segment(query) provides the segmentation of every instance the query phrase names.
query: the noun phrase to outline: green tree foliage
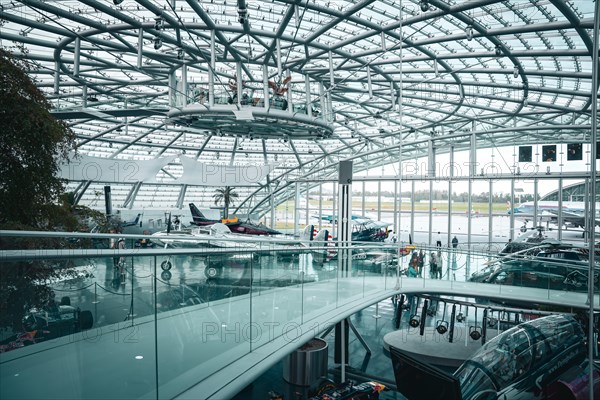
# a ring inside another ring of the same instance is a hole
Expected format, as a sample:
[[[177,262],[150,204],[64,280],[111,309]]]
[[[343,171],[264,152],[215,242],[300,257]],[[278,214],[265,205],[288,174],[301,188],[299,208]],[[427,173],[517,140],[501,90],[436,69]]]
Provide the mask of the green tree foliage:
[[[26,73],[27,67],[23,62],[16,61],[8,52],[0,49],[0,125],[2,129],[0,136],[0,151],[2,155],[0,163],[0,227],[30,227],[36,229],[50,229],[73,221],[67,221],[65,213],[57,203],[63,191],[63,181],[57,177],[60,163],[74,147],[75,135],[64,122],[56,120],[50,113],[50,105],[43,94],[35,85]]]
[[[214,203],[215,205],[224,204],[224,218],[228,218],[229,212],[229,207],[234,204],[234,199],[238,199],[238,193],[234,192],[234,188],[229,186],[224,187],[216,189],[214,196],[213,194]]]
[[[4,50],[0,50],[0,146],[0,229],[37,230],[76,230],[79,220],[74,214],[73,206],[63,194],[63,182],[57,175],[60,163],[74,147],[75,135],[64,122],[57,121],[50,113],[50,104],[27,74],[27,65]],[[19,329],[24,311],[29,307],[42,307],[53,292],[44,282],[56,277],[70,274],[57,268],[57,262],[34,261],[6,262],[0,263],[0,328]],[[1,237],[0,249],[36,249],[69,247],[70,243],[65,239]]]

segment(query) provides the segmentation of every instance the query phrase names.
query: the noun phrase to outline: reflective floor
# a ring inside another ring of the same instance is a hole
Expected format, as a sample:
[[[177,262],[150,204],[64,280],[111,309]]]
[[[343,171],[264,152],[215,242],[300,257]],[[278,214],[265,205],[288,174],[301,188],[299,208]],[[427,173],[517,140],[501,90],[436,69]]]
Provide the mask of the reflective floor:
[[[395,307],[391,300],[379,303],[377,307],[371,306],[355,314],[350,318],[353,324],[372,351],[370,356],[352,331],[349,335],[349,361],[347,369],[348,379],[352,379],[358,382],[376,380],[382,383],[394,383],[391,360],[384,350],[383,338],[387,333],[395,331],[394,320]],[[235,397],[234,400],[262,400],[270,398],[269,392],[274,392],[282,394],[286,400],[307,398],[309,392],[308,388],[289,384],[283,378],[283,365],[285,361],[281,361]],[[329,346],[329,378],[336,382],[340,381],[339,370],[339,365],[334,362],[334,335],[332,331],[326,338]],[[380,399],[406,399],[399,393],[392,390],[383,393]],[[408,313],[403,314],[401,326],[407,327],[409,317]],[[453,369],[445,369],[451,373]],[[428,325],[433,326],[433,321]]]

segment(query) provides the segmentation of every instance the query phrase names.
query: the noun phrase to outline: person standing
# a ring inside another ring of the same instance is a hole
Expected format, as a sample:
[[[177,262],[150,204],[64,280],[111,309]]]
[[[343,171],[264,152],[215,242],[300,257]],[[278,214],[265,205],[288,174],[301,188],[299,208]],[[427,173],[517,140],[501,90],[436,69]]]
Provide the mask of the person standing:
[[[442,243],[441,232],[438,231],[437,236],[436,246],[438,247],[442,247]]]
[[[452,246],[455,250],[457,248],[458,244],[458,240],[456,236],[457,235],[455,235],[452,240]]]
[[[437,258],[434,252],[430,252],[429,269],[429,274],[431,279],[436,279],[438,274],[437,269],[438,269]]]
[[[419,265],[419,258],[417,252],[415,252],[417,251],[413,252],[411,258],[409,262],[409,270],[411,266],[414,270],[417,276],[420,276]]]

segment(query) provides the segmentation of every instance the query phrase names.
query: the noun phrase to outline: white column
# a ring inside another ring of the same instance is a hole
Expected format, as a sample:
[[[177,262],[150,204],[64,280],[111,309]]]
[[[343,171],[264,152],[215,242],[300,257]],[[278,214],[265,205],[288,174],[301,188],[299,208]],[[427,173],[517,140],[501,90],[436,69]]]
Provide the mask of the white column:
[[[75,38],[74,58],[73,73],[74,77],[79,75],[80,67],[80,38],[79,36]]]
[[[210,64],[208,77],[209,89],[209,107],[214,106],[215,100],[214,85],[215,79],[216,57],[216,52],[215,45],[216,47],[215,38],[215,30],[211,30],[210,51]]]
[[[138,44],[137,63],[137,67],[138,69],[142,68],[143,45],[143,28],[139,28],[138,33]]]

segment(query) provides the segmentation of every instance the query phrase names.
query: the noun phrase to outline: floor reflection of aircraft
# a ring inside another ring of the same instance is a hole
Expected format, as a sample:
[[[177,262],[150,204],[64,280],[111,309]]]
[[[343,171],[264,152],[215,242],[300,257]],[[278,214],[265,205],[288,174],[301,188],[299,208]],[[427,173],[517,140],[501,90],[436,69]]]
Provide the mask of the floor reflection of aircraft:
[[[261,224],[256,224],[249,221],[243,222],[236,217],[228,219],[216,220],[207,219],[197,207],[192,202],[189,205],[193,219],[192,224],[198,226],[206,226],[218,223],[223,223],[234,233],[239,233],[249,235],[274,235],[281,234],[281,232]]]
[[[586,340],[582,327],[574,317],[565,315],[553,315],[523,323],[500,334],[485,344],[452,375],[431,366],[395,348],[390,349],[397,387],[399,392],[410,399],[451,399],[476,400],[501,399],[579,399],[588,398],[589,380]],[[595,368],[594,397],[600,396],[600,376]]]
[[[567,226],[576,228],[578,227],[585,228],[586,220],[586,207],[584,202],[568,202],[564,201],[562,204],[562,217],[563,223]],[[537,214],[540,221],[549,221],[554,223],[558,223],[558,216],[560,208],[558,201],[537,201]],[[513,213],[517,219],[522,220],[526,223],[532,220],[536,210],[534,202],[526,202],[510,210],[509,214]],[[596,212],[595,225],[600,227],[599,210],[600,204],[596,203]]]

